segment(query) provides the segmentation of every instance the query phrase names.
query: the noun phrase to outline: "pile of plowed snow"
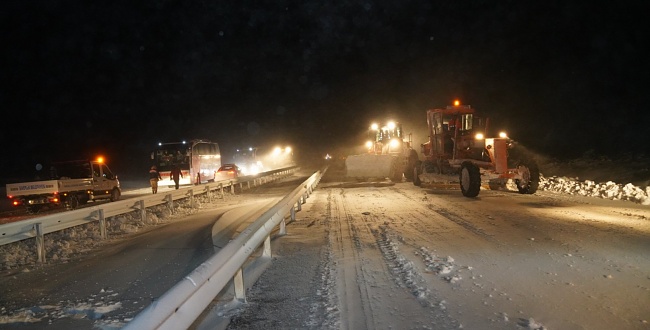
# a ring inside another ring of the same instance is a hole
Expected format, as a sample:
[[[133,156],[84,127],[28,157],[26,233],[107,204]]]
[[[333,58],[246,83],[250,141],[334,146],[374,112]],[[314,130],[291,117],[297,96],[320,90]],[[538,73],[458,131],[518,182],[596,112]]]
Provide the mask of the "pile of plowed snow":
[[[591,180],[579,181],[572,178],[561,176],[563,177],[553,176],[547,178],[540,174],[539,190],[549,191],[567,194],[594,197],[613,200],[625,200],[645,205],[650,205],[650,187],[646,187],[645,190],[631,183],[621,184],[610,181],[603,183],[597,183]]]

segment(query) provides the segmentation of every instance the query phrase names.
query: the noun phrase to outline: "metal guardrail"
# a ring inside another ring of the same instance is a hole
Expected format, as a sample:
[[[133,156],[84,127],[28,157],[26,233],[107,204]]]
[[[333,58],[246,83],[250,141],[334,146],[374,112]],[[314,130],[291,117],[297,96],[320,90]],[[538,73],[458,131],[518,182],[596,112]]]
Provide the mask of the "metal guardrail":
[[[151,329],[188,329],[230,281],[232,278],[235,289],[235,299],[245,300],[245,290],[243,278],[243,266],[253,252],[264,243],[262,257],[271,257],[270,233],[276,226],[280,225],[279,235],[286,235],[285,216],[290,213],[291,220],[295,220],[295,212],[300,211],[301,207],[320,181],[327,168],[322,171],[318,171],[274,206],[263,214],[216,254],[203,263],[154,302],[143,310],[123,328],[140,330]]]
[[[256,186],[269,182],[286,175],[294,173],[299,167],[293,166],[272,171],[264,172],[255,176],[246,176],[240,178],[216,181],[211,183],[183,188],[165,193],[153,194],[142,197],[122,200],[55,214],[0,225],[0,246],[31,238],[36,238],[38,259],[41,263],[45,261],[44,235],[50,233],[77,226],[95,222],[99,222],[101,237],[107,239],[105,218],[136,211],[140,211],[142,220],[146,221],[146,208],[163,204],[167,204],[173,213],[173,202],[182,199],[188,198],[193,199],[195,195],[207,194],[211,199],[215,191],[219,190],[222,197],[224,188],[230,188],[231,193],[235,193],[235,186],[240,185],[240,191],[245,183],[249,189],[252,182]]]

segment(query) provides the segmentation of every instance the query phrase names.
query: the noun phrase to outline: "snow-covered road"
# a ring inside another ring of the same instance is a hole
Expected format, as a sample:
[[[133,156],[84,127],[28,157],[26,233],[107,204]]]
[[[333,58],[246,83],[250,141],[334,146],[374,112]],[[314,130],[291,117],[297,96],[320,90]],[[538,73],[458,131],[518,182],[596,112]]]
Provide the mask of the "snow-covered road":
[[[529,195],[500,191],[482,191],[477,199],[464,198],[458,189],[418,188],[409,183],[350,184],[324,181],[310,198],[295,222],[288,225],[288,235],[274,241],[275,261],[248,293],[248,302],[232,320],[230,328],[393,329],[429,328],[440,329],[649,329],[650,314],[650,208],[638,204],[545,192]]]

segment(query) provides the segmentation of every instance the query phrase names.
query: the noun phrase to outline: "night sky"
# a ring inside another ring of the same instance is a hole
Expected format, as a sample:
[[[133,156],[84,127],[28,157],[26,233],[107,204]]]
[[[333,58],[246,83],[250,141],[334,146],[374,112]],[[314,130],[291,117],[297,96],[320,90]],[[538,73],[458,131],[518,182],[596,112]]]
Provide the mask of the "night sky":
[[[38,161],[78,159],[104,154],[115,173],[146,173],[149,154],[156,142],[200,138],[218,142],[226,156],[235,148],[248,145],[291,144],[302,157],[316,156],[362,142],[370,121],[391,118],[403,122],[405,131],[412,132],[416,145],[426,141],[426,109],[449,105],[456,97],[490,117],[493,127],[506,129],[510,136],[533,151],[552,157],[576,157],[588,152],[613,157],[648,152],[650,66],[644,48],[648,41],[647,7],[644,1],[147,1],[10,1],[3,1],[0,16],[3,49],[0,61],[2,122],[1,177],[16,177],[32,170]]]

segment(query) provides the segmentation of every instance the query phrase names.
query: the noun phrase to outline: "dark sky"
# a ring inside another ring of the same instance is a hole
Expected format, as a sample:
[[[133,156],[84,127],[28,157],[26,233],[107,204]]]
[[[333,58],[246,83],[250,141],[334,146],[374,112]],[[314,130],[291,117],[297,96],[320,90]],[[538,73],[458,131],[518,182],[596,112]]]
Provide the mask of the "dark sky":
[[[413,133],[417,146],[426,138],[426,109],[446,106],[457,97],[489,116],[494,127],[507,129],[511,136],[533,150],[555,157],[576,157],[589,150],[614,157],[626,152],[640,153],[648,149],[650,67],[643,46],[649,42],[644,1],[266,1],[20,1],[3,1],[0,16],[2,43],[0,103],[2,107],[2,177],[9,177],[41,160],[77,159],[104,153],[116,173],[146,169],[150,150],[156,142],[200,138],[219,142],[225,154],[242,145],[291,144],[303,155],[323,153],[359,142],[371,120],[392,118],[403,122],[405,130]]]

